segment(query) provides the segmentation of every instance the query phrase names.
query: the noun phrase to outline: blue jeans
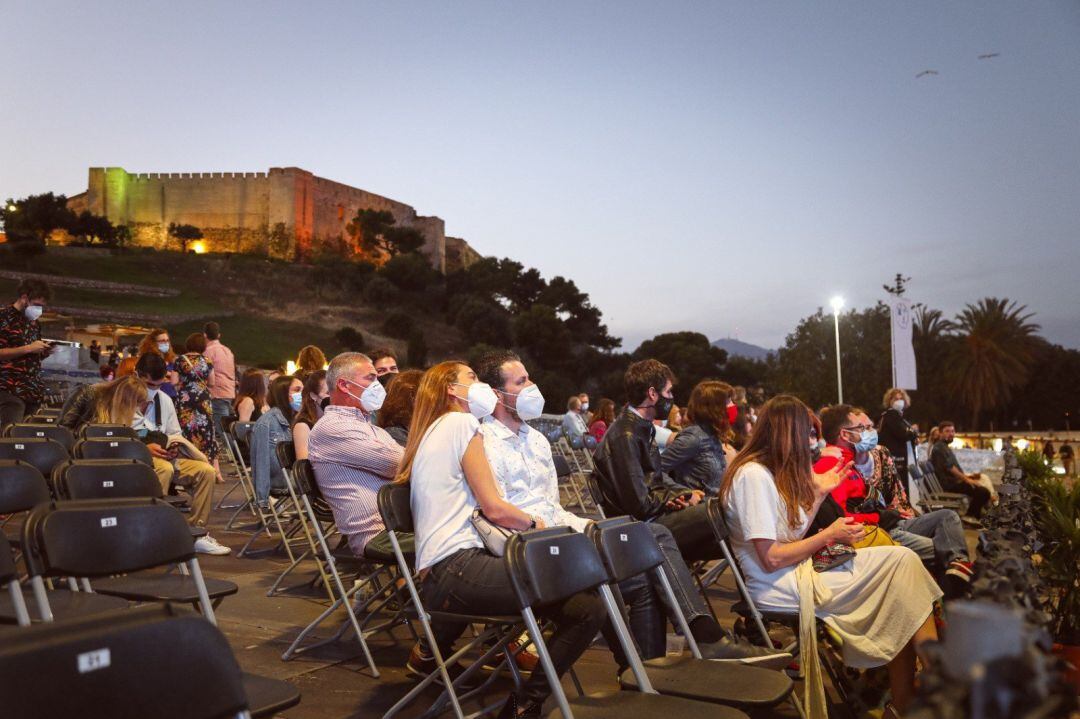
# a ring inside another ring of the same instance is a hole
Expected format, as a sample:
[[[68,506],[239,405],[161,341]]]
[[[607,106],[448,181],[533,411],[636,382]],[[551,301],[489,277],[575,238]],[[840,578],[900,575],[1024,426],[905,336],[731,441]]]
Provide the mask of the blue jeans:
[[[232,403],[232,399],[218,398],[212,398],[211,401],[214,425],[217,435],[223,442],[224,432],[221,421],[223,417],[233,415]],[[210,458],[212,462],[214,458]]]
[[[900,544],[911,549],[923,560],[936,560],[940,568],[945,569],[952,560],[967,561],[968,551],[960,518],[954,511],[947,509],[933,511],[907,520],[901,520],[895,528],[890,532],[890,536]]]

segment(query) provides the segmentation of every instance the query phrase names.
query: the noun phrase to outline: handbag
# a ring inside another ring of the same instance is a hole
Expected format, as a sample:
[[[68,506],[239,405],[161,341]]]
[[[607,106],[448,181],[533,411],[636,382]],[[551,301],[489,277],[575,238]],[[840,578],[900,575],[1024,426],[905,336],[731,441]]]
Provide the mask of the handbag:
[[[483,513],[480,507],[476,507],[471,515],[470,520],[477,532],[487,551],[496,557],[504,557],[506,544],[511,535],[519,533],[519,530],[510,529],[491,522]]]
[[[849,546],[839,543],[831,543],[815,552],[812,558],[812,563],[813,569],[817,572],[824,572],[842,565],[854,558],[855,554],[855,550]]]
[[[884,530],[880,527],[875,525],[867,527],[867,533],[863,538],[852,545],[855,549],[878,546],[897,546],[897,542]]]

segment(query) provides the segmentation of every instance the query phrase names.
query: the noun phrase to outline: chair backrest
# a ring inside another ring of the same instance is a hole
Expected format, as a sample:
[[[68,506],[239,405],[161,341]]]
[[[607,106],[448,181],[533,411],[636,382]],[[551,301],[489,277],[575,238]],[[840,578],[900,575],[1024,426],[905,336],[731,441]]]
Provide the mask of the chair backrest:
[[[152,456],[147,446],[142,442],[136,439],[118,437],[118,438],[84,439],[75,444],[74,457],[81,459],[124,459],[140,461],[152,467],[153,463]]]
[[[30,511],[23,526],[23,550],[27,566],[33,576],[59,576],[94,577],[133,572],[154,567],[186,561],[194,557],[194,541],[183,515],[160,498],[144,498],[53,502],[39,505]]]
[[[47,481],[32,464],[19,460],[0,459],[0,515],[28,511],[35,506],[51,499]]]
[[[46,415],[38,413],[28,418],[28,421],[32,423],[48,424],[53,425],[57,424],[60,415],[51,415],[53,414]]]
[[[592,500],[602,517],[605,516],[604,503],[604,496],[599,481],[595,472],[588,472],[584,474],[586,487]]]
[[[6,719],[90,716],[109,717],[113,719],[216,719],[245,716],[248,704],[240,670],[224,634],[204,618],[158,605],[62,622],[40,624],[11,632],[0,645],[0,676],[4,687],[3,714]]]
[[[727,541],[730,535],[730,531],[727,525],[722,506],[719,499],[715,497],[710,497],[707,501],[706,509],[707,515],[713,530],[714,535],[718,543]]]
[[[593,589],[608,581],[608,574],[595,547],[588,537],[567,527],[554,527],[514,534],[508,540],[504,557],[515,593],[522,608],[563,601],[577,593]]]
[[[41,416],[54,416],[59,417],[62,413],[62,407],[39,407],[34,414]]]
[[[16,423],[8,426],[5,430],[5,437],[22,438],[48,438],[57,441],[70,453],[76,439],[68,428],[57,424],[39,423]]]
[[[599,521],[589,525],[587,535],[592,539],[611,578],[617,583],[652,570],[663,563],[664,557],[657,542],[648,525],[624,516]]]
[[[246,443],[254,427],[255,422],[244,422],[236,421],[231,425],[230,430],[234,438],[239,442]]]
[[[162,497],[162,491],[160,482],[153,468],[146,464],[135,460],[89,459],[78,459],[64,462],[54,470],[52,481],[57,498],[78,500],[141,497]]]
[[[553,454],[553,461],[557,476],[560,479],[568,477],[572,474],[571,468],[565,457],[557,454]]]
[[[36,467],[43,477],[48,477],[56,465],[69,458],[69,453],[60,443],[52,439],[46,438],[32,437],[34,438],[0,438],[0,459],[18,459],[29,463]]]
[[[80,428],[79,435],[80,439],[106,439],[118,437],[123,437],[135,439],[138,437],[136,430],[131,426],[119,424],[93,423],[87,423]]]
[[[285,470],[291,470],[296,461],[295,444],[291,441],[283,441],[277,443],[275,447],[276,455],[280,465]]]
[[[409,484],[395,484],[389,483],[383,485],[380,489],[377,496],[377,502],[380,514],[386,529],[397,533],[414,531],[413,517],[411,509],[410,488]]]
[[[4,587],[10,582],[18,578],[17,568],[12,555],[11,547],[6,537],[0,532],[0,587]]]

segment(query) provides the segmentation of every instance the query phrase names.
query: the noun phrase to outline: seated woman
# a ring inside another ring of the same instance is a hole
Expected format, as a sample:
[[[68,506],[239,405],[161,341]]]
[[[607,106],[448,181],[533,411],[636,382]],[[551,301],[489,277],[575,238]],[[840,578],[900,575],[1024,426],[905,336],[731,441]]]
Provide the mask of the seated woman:
[[[520,531],[544,524],[501,498],[484,451],[479,420],[490,415],[498,400],[490,386],[478,382],[473,370],[461,362],[448,361],[427,369],[420,382],[408,440],[395,482],[410,484],[416,547],[416,568],[424,578],[420,587],[424,603],[452,613],[517,614],[520,609],[502,558],[489,554],[469,518],[478,505],[491,522]],[[540,613],[555,624],[549,644],[553,665],[561,677],[589,645],[603,623],[604,609],[596,593],[580,593],[560,604],[546,607]],[[521,696],[511,695],[499,716],[539,715],[540,707],[551,692],[542,670],[537,670],[527,680]],[[444,657],[467,625],[453,622],[435,624],[432,631]],[[431,669],[433,664],[420,648],[413,651],[408,664]]]
[[[601,441],[608,428],[614,423],[615,417],[615,406],[613,401],[603,397],[599,402],[596,410],[593,414],[588,428],[588,432],[597,442]]]
[[[795,397],[780,394],[765,405],[747,442],[726,470],[720,491],[734,550],[744,572],[749,590],[758,608],[802,613],[801,622],[811,621],[805,614],[808,607],[842,638],[844,663],[853,668],[862,669],[888,664],[894,715],[905,711],[913,698],[916,652],[925,641],[937,639],[932,610],[942,593],[917,556],[910,550],[896,545],[859,549],[846,564],[821,572],[813,571],[810,558],[831,543],[852,544],[865,534],[863,526],[848,518],[840,518],[823,531],[804,538],[803,534],[822,502],[850,468],[837,466],[821,476],[812,472],[810,440],[814,427],[810,409]],[[808,701],[825,701],[821,686],[807,688]],[[802,660],[804,668],[817,660],[804,640]]]
[[[274,380],[270,388],[270,409],[258,419],[252,430],[250,444],[252,479],[256,500],[263,508],[269,507],[271,488],[286,489],[286,484],[282,468],[275,449],[277,443],[292,440],[291,426],[295,413],[301,408],[303,385],[300,380],[291,376],[283,376]]]
[[[325,370],[320,369],[311,373],[304,382],[302,403],[299,411],[294,417],[292,427],[292,439],[297,460],[308,458],[308,441],[311,430],[317,421],[323,416],[324,401],[329,399],[329,393],[326,378],[327,374]]]
[[[265,371],[255,368],[248,368],[242,375],[238,391],[233,403],[233,409],[238,422],[255,422],[269,408],[267,404],[267,379]]]
[[[422,370],[407,370],[396,374],[387,373],[392,377],[386,398],[377,415],[377,425],[385,429],[390,436],[403,447],[406,445],[418,387],[423,374]]]
[[[706,380],[697,384],[691,392],[688,407],[688,425],[674,437],[661,457],[661,467],[665,475],[670,477],[680,486],[703,491],[707,496],[717,495],[727,463],[727,451],[734,452],[729,443],[733,436],[731,421],[735,418],[737,409],[732,400],[733,388],[722,381]]]

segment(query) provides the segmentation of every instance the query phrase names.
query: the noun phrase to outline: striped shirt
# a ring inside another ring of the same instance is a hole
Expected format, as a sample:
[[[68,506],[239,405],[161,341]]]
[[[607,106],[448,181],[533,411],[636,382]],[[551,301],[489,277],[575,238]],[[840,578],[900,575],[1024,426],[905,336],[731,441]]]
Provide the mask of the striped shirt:
[[[363,550],[368,541],[385,528],[378,511],[377,494],[382,485],[394,478],[404,450],[385,430],[370,423],[359,408],[330,405],[311,431],[309,442],[309,456],[320,491],[331,508],[337,527],[348,539],[350,548],[356,556],[363,556]]]

